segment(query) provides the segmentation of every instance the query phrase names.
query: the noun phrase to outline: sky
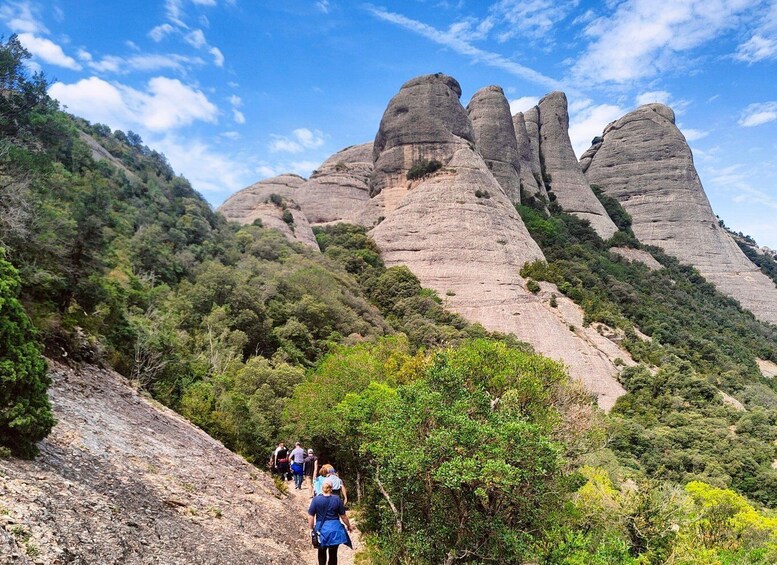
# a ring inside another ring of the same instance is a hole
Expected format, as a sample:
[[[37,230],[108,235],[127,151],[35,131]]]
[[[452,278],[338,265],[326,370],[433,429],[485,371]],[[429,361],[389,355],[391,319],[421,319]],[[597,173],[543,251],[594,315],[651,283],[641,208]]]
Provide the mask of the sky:
[[[777,36],[777,0],[606,0],[598,3],[579,0],[409,0],[379,3],[313,0],[1,0],[0,27],[6,37],[15,32],[33,56],[31,66],[46,73],[52,94],[69,112],[110,127],[140,134],[145,144],[165,154],[171,164],[215,207],[234,192],[263,178],[290,171],[307,177],[325,158],[343,147],[372,140],[389,99],[412,77],[440,71],[460,81],[464,106],[480,87],[502,85],[514,111],[526,110],[548,91],[564,90],[569,99],[571,139],[578,157],[607,124],[646,102],[670,104],[692,149],[699,174],[713,208],[730,228],[753,236],[759,243],[777,249]]]

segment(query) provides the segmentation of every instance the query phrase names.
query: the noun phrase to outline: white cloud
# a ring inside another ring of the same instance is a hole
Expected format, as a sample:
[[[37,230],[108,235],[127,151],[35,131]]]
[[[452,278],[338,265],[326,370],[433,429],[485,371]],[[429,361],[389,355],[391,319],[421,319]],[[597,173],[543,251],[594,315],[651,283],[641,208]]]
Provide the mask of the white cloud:
[[[241,136],[239,132],[235,131],[227,131],[220,134],[221,136],[231,140],[236,140],[240,138]]]
[[[777,120],[777,101],[751,104],[744,110],[738,124],[744,127],[752,127],[768,123]]]
[[[236,124],[245,124],[246,119],[243,113],[235,108],[233,108],[233,118]]]
[[[195,29],[188,33],[184,37],[185,41],[194,48],[199,49],[207,45],[204,33],[201,29]]]
[[[215,65],[222,68],[225,60],[223,53],[216,47],[211,47],[208,51],[213,57]]]
[[[466,56],[474,63],[479,63],[502,70],[513,75],[552,89],[564,89],[563,85],[558,81],[496,53],[486,51],[473,46],[468,40],[461,37],[460,30],[448,31],[441,31],[429,25],[402,15],[367,5],[365,9],[380,20],[395,24],[428,39],[433,42],[447,47],[458,54]],[[567,86],[566,89],[567,93],[572,93],[573,89]]]
[[[279,152],[300,153],[308,149],[315,149],[324,145],[324,137],[322,132],[318,130],[311,130],[307,128],[299,128],[294,130],[290,136],[273,135],[273,140],[270,145],[271,152]]]
[[[215,123],[219,111],[202,92],[183,84],[179,80],[162,77],[157,77],[150,79],[144,92],[119,83],[110,83],[97,77],[91,77],[72,84],[55,83],[50,89],[50,95],[67,106],[69,111],[93,121],[124,129],[141,128],[152,132],[173,130],[196,121]]]
[[[669,105],[672,97],[670,93],[666,91],[651,91],[642,93],[636,96],[635,101],[638,106],[639,106],[651,103],[659,103]]]
[[[686,139],[689,142],[697,141],[709,135],[709,131],[707,131],[691,128],[686,128],[678,126]]]
[[[176,54],[139,54],[127,58],[111,55],[105,56],[100,59],[87,62],[88,66],[97,72],[108,72],[120,74],[124,74],[134,71],[156,71],[166,69],[177,71],[183,71],[189,67],[203,65],[204,61],[197,57],[192,57]]]
[[[762,0],[678,0],[658,6],[653,0],[626,0],[618,4],[612,16],[595,18],[585,29],[585,34],[591,41],[574,65],[573,73],[578,80],[596,83],[612,82],[625,83],[648,77],[676,67],[678,55],[691,50],[715,38],[724,32],[736,26],[741,15],[748,9],[758,4]]]
[[[174,27],[168,23],[164,23],[153,28],[148,32],[149,37],[154,41],[158,43],[168,35],[175,31]]]
[[[764,37],[759,34],[755,34],[747,41],[739,45],[735,54],[734,58],[743,62],[752,63],[777,57],[777,38]]]
[[[550,33],[557,23],[564,19],[579,2],[578,0],[565,1],[553,0],[502,0],[491,5],[489,19],[500,28],[496,35],[498,41],[503,42],[515,37],[541,39],[548,40]],[[503,25],[507,29],[502,29]]]
[[[233,107],[238,107],[242,106],[242,100],[239,96],[235,95],[231,95],[228,100]]]
[[[514,99],[509,102],[511,114],[516,114],[518,112],[524,112],[529,109],[536,105],[539,101],[539,97],[531,96],[526,96]]]
[[[18,38],[24,47],[29,50],[31,54],[50,64],[73,70],[81,70],[82,66],[71,57],[65,54],[61,47],[49,39],[36,36],[31,33],[19,33]]]
[[[267,178],[277,176],[286,173],[294,173],[306,178],[320,165],[320,162],[307,160],[305,161],[297,161],[274,163],[269,163],[265,162],[261,163],[256,167],[255,172],[262,178]]]
[[[316,6],[319,11],[325,14],[328,14],[330,10],[330,5],[328,0],[321,0],[316,2]]]
[[[50,32],[41,21],[37,12],[37,8],[26,2],[8,2],[0,7],[0,20],[3,20],[11,31],[15,33],[47,34]]]
[[[592,105],[589,100],[588,105],[584,107],[584,103],[577,105],[570,104],[570,109],[574,106],[583,106],[570,116],[569,136],[576,154],[578,158],[589,148],[594,137],[601,136],[604,129],[609,123],[623,116],[627,112],[619,106],[610,104]]]

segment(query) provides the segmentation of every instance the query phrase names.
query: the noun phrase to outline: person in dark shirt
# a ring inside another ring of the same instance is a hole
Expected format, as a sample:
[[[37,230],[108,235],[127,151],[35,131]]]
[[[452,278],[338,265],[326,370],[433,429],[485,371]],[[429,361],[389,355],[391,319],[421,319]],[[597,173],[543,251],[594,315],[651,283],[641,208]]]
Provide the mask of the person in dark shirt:
[[[351,540],[348,534],[352,529],[344,504],[338,496],[332,496],[332,483],[324,483],[322,490],[322,494],[315,497],[311,502],[308,512],[308,524],[312,532],[317,532],[319,540],[318,557],[318,565],[337,565],[337,552],[340,544],[345,544],[352,548]]]
[[[318,459],[315,455],[312,449],[308,449],[307,454],[303,462],[303,470],[304,476],[310,478],[310,492],[311,498],[313,495],[313,482],[316,475],[318,471]]]

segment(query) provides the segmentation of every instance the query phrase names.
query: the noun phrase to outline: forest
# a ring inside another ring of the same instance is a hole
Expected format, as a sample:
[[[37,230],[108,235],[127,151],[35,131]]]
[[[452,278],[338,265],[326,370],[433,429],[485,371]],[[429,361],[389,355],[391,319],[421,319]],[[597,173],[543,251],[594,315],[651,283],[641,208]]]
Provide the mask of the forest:
[[[627,391],[609,415],[556,362],[538,355],[512,336],[493,333],[454,314],[405,267],[386,267],[364,227],[342,224],[315,229],[321,254],[257,223],[245,226],[228,223],[137,134],[108,128],[64,113],[47,95],[46,77],[27,71],[28,53],[13,35],[0,46],[0,412],[2,457],[35,457],[36,445],[55,425],[47,395],[46,358],[111,367],[254,464],[262,467],[278,438],[300,438],[337,463],[358,499],[369,559],[375,563],[536,563],[559,564],[674,563],[769,564],[777,561],[777,383],[760,375],[755,359],[777,361],[777,327],[765,325],[718,292],[693,269],[634,239],[627,214],[616,202],[599,195],[621,230],[605,242],[587,224],[552,204],[549,210],[520,206],[519,213],[548,260],[524,266],[521,276],[553,283],[585,311],[587,324],[604,324],[625,333],[624,346],[639,364],[621,373]],[[653,271],[610,252],[614,245],[647,250],[664,268]],[[107,150],[111,158],[94,158],[92,142]],[[744,410],[725,403],[723,393],[739,401]]]

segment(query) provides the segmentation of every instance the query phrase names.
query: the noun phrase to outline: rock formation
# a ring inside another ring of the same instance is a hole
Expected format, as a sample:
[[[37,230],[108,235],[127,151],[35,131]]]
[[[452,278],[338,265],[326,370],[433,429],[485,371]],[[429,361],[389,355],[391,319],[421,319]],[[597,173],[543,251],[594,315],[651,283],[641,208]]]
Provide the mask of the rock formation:
[[[294,174],[285,174],[258,182],[234,194],[223,203],[219,210],[227,219],[245,225],[260,219],[264,226],[278,230],[291,241],[297,241],[318,250],[318,245],[307,218],[294,200],[298,188],[305,183],[305,179]]]
[[[385,210],[390,211],[406,189],[406,175],[411,168],[422,161],[436,160],[446,165],[456,151],[464,146],[474,146],[475,140],[472,125],[467,113],[460,103],[461,89],[459,83],[452,77],[439,73],[415,78],[405,83],[389,103],[381,121],[373,146],[374,170],[370,179],[370,195],[374,197],[389,187],[399,190],[399,194],[383,197]]]
[[[324,224],[342,221],[370,226],[374,224],[377,217],[369,215],[369,178],[373,170],[373,161],[372,142],[343,149],[329,158],[311,175],[310,179],[297,188],[294,199],[298,203],[312,225]]]
[[[526,121],[523,112],[519,112],[514,115],[512,119],[516,137],[516,143],[518,152],[520,181],[525,195],[547,199],[547,193],[542,178],[539,157],[539,153],[533,153],[532,146],[532,142],[528,132]],[[535,129],[535,138],[538,152],[539,144],[538,130]]]
[[[473,126],[476,147],[482,156],[486,164],[510,200],[515,204],[521,204],[521,164],[519,158],[516,134],[510,114],[509,104],[502,89],[497,86],[488,86],[476,92],[467,107],[467,111]]]
[[[540,144],[540,157],[547,188],[551,190],[564,210],[590,222],[592,226],[604,240],[616,233],[617,228],[607,214],[604,208],[592,191],[589,184],[581,170],[571,144],[568,132],[569,121],[566,95],[562,92],[552,92],[541,99],[538,105]]]
[[[644,243],[658,246],[684,263],[692,265],[722,292],[734,298],[761,320],[777,323],[777,287],[742,252],[730,236],[721,228],[705,194],[694,165],[691,151],[684,137],[676,126],[673,110],[661,104],[647,104],[607,126],[602,138],[581,157],[582,167],[590,183],[601,186],[605,193],[619,200],[632,217],[634,234]]]
[[[281,500],[271,478],[178,415],[138,393],[116,372],[88,366],[75,370],[50,361],[53,384],[49,391],[57,423],[49,437],[40,443],[41,455],[33,461],[0,459],[0,563],[196,564],[251,563],[261,564],[299,562],[309,544],[301,512],[290,519],[289,501]],[[37,557],[28,560],[17,536],[36,549]]]

